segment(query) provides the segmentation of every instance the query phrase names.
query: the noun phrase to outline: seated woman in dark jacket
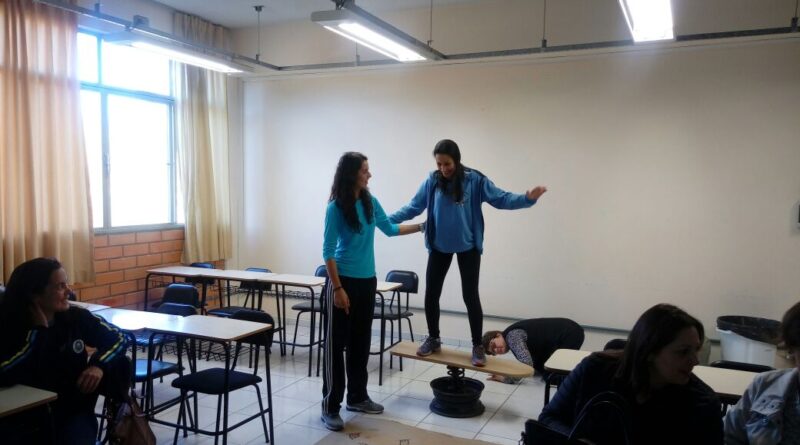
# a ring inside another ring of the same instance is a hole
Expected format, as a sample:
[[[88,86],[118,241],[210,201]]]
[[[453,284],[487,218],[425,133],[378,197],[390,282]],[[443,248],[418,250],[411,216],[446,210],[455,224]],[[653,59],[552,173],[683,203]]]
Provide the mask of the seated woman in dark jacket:
[[[684,311],[672,305],[660,304],[649,309],[639,318],[630,334],[624,350],[595,353],[586,358],[572,371],[559,388],[553,399],[542,411],[539,421],[568,435],[575,425],[579,414],[590,399],[598,394],[609,391],[619,395],[625,410],[631,438],[633,444],[693,444],[714,445],[723,443],[723,435],[720,403],[713,391],[692,373],[693,367],[698,363],[697,354],[702,345],[704,330],[702,324]],[[595,416],[589,413],[578,429],[581,437],[597,444],[621,444],[621,423],[599,415]]]
[[[53,406],[54,437],[58,443],[94,444],[97,431],[97,422],[93,412],[99,392],[120,400],[125,394],[130,377],[130,361],[125,357],[126,339],[119,329],[84,309],[68,305],[69,289],[66,272],[56,259],[38,258],[19,265],[11,274],[0,309],[0,380],[0,386],[24,384],[55,392],[59,395]],[[87,347],[94,348],[94,353],[89,356]],[[48,422],[46,418],[38,418],[38,422]]]

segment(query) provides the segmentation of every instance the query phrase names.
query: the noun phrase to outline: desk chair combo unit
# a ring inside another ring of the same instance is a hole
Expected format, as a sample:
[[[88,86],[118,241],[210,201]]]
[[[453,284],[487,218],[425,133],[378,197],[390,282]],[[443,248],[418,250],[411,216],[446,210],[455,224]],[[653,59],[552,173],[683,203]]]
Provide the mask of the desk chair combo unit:
[[[176,427],[173,444],[177,442],[179,432],[183,429],[183,436],[188,437],[188,431],[215,437],[215,441],[222,435],[222,443],[227,444],[227,433],[260,416],[266,442],[274,443],[273,411],[269,365],[269,351],[272,341],[272,326],[266,323],[247,321],[253,319],[267,322],[271,317],[260,311],[241,310],[235,313],[229,318],[195,316],[187,318],[187,323],[181,327],[181,332],[187,336],[220,343],[224,349],[225,357],[225,367],[207,369],[177,378],[172,382],[172,386],[180,390],[180,407],[176,424],[155,419],[159,423]],[[265,408],[259,385],[263,379],[257,375],[258,367],[257,360],[252,373],[235,370],[236,361],[231,362],[231,342],[235,342],[237,353],[242,344],[252,344],[258,348],[265,347],[265,365],[267,385],[267,408]],[[199,393],[217,395],[217,412],[214,432],[198,428],[195,416],[194,426],[187,425],[190,416],[188,401],[191,392],[194,397]],[[228,425],[229,403],[229,393],[249,386],[255,387],[259,408],[258,412],[233,425]],[[264,414],[268,414],[269,428]]]
[[[318,377],[320,373],[321,351],[324,346],[325,336],[323,327],[324,307],[324,298],[328,281],[327,269],[325,265],[321,265],[316,268],[314,275],[316,277],[325,278],[325,283],[322,287],[319,297],[315,300],[312,292],[312,299],[295,304],[290,308],[297,312],[293,337],[291,354],[294,355],[296,346],[313,348],[313,346],[317,344],[317,359],[316,374]],[[311,317],[309,327],[309,337],[311,338],[311,330],[314,329],[315,321],[317,325],[317,340],[312,344],[297,344],[297,337],[300,318],[303,313],[309,313]],[[319,317],[318,323],[315,318]],[[313,349],[311,353],[313,356]]]
[[[243,309],[248,309],[248,302],[250,302],[250,309],[260,309],[260,305],[264,293],[270,291],[273,286],[269,283],[265,283],[250,281],[241,281],[238,287],[237,293],[245,291],[245,300],[240,307],[231,304],[231,291],[230,280],[227,280],[227,306],[221,306],[222,299],[220,295],[220,307],[208,311],[208,314],[223,317],[230,317],[236,312]],[[249,267],[244,270],[250,272],[271,273],[271,270],[266,268]],[[258,300],[256,300],[256,295],[258,295]],[[258,308],[256,306],[258,301]]]
[[[533,376],[533,368],[517,361],[488,357],[486,365],[482,367],[472,365],[470,353],[445,349],[424,357],[418,356],[416,352],[418,345],[412,342],[402,341],[389,350],[393,356],[447,365],[448,376],[435,379],[430,382],[434,397],[430,404],[431,411],[444,417],[463,418],[480,416],[486,409],[479,399],[485,385],[481,381],[463,376],[466,369],[492,374],[517,378]]]
[[[402,329],[402,320],[407,322],[411,341],[414,341],[413,330],[410,319],[413,315],[409,306],[410,294],[418,294],[419,278],[415,272],[402,270],[392,270],[387,273],[385,282],[379,283],[373,320],[381,320],[381,341],[379,350],[370,354],[380,354],[379,375],[379,385],[382,385],[383,353],[395,346],[403,340]],[[385,323],[389,322],[390,328],[389,345],[385,344]],[[381,291],[392,291],[391,297],[387,306]],[[394,338],[394,325],[397,321],[397,339]],[[394,355],[390,355],[390,369],[392,369]],[[403,369],[402,357],[399,357],[400,371]],[[405,304],[401,299],[405,292]]]

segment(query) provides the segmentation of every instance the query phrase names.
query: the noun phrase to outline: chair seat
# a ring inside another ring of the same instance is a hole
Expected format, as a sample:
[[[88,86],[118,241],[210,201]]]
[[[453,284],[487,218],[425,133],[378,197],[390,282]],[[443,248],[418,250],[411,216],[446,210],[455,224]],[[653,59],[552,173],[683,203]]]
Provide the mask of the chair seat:
[[[147,330],[143,330],[135,333],[136,345],[142,347],[146,347],[150,345],[150,338],[152,331]],[[153,339],[152,345],[156,346],[165,343],[165,335],[156,335]]]
[[[225,391],[224,384],[225,368],[211,368],[177,378],[172,381],[172,386],[179,389],[195,391],[199,393],[208,394],[223,394]],[[262,382],[261,377],[248,373],[236,371],[230,371],[228,390],[233,391]]]
[[[153,360],[151,367],[151,379],[159,378],[171,374],[176,373],[183,370],[175,363]],[[142,382],[148,378],[147,371],[147,359],[136,359],[136,365],[135,382]]]
[[[250,309],[242,306],[229,306],[220,308],[212,309],[206,312],[210,315],[213,315],[221,317],[231,317],[234,313],[244,309]]]
[[[397,320],[401,318],[407,318],[413,316],[413,313],[409,311],[402,311],[398,313],[395,309],[385,309],[383,314],[383,318],[387,320]],[[379,306],[374,310],[374,318],[379,319],[381,318],[381,310]]]
[[[310,301],[306,302],[301,302],[293,305],[291,309],[296,311],[305,312],[311,311],[311,302]],[[314,312],[321,313],[322,311],[320,304],[316,303],[314,305]]]

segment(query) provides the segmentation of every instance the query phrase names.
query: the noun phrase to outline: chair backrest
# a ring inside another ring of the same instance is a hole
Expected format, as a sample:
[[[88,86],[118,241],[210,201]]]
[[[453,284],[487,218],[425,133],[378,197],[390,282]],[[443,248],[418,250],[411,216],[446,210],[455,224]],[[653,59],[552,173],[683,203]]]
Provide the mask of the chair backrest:
[[[204,283],[208,285],[212,285],[216,282],[214,278],[199,278],[187,277],[185,280],[186,283],[197,284],[202,284]],[[189,265],[189,267],[192,267],[208,269],[213,269],[215,268],[213,264],[208,262],[194,262]]]
[[[392,270],[387,273],[385,281],[389,282],[402,283],[402,287],[396,289],[401,292],[414,293],[414,294],[418,293],[419,278],[416,273],[412,271],[396,270]]]
[[[609,350],[624,350],[627,343],[627,340],[625,339],[612,339],[606,343],[603,349],[604,351]]]
[[[247,309],[242,309],[233,313],[230,318],[261,323],[267,323],[276,326],[272,316],[264,311]],[[273,339],[274,329],[271,329],[267,331],[246,337],[240,340],[241,343],[252,344],[260,346],[263,346],[268,349],[271,347]]]
[[[157,312],[165,314],[182,316],[183,317],[197,314],[197,309],[193,306],[188,304],[172,303],[168,302],[164,303],[157,308]]]
[[[324,264],[317,267],[314,275],[317,277],[323,277],[328,278],[328,275],[326,265],[325,266]]]
[[[169,284],[164,292],[162,299],[162,304],[171,303],[190,305],[194,307],[199,307],[199,294],[196,288],[192,285],[177,283]]]
[[[212,263],[206,262],[193,262],[195,263],[191,263],[189,267],[194,267],[210,269],[214,269],[214,265]]]
[[[723,360],[719,360],[711,363],[710,366],[713,367],[737,370],[759,373],[766,372],[774,370],[772,367],[765,365],[747,363]]]
[[[241,282],[240,289],[244,290],[265,291],[270,291],[272,286],[271,283],[259,283],[245,282]],[[249,267],[244,270],[254,272],[270,273],[272,270],[265,268]]]

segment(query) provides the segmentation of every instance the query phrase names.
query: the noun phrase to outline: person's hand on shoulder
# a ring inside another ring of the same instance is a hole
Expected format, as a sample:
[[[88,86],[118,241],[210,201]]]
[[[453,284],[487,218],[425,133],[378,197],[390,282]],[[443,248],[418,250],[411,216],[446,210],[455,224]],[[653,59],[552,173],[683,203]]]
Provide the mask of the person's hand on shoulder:
[[[538,200],[546,191],[547,193],[547,187],[545,186],[538,186],[526,192],[526,197],[530,200]]]

